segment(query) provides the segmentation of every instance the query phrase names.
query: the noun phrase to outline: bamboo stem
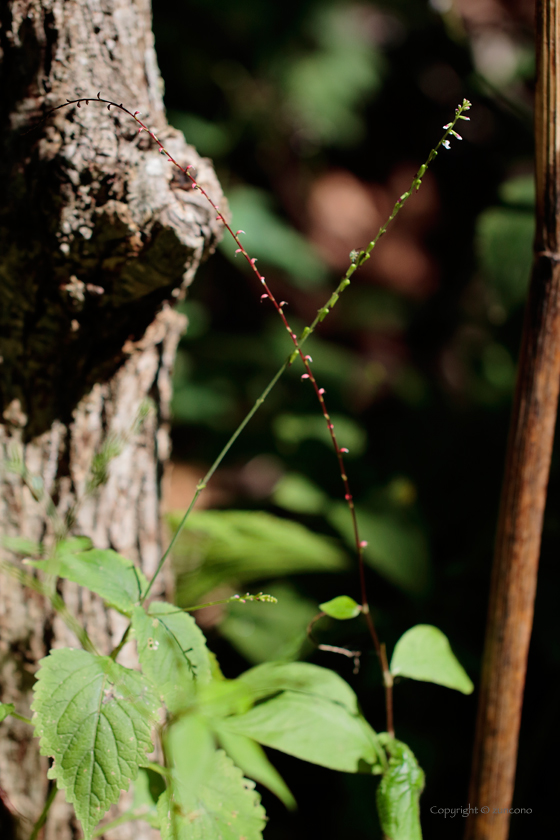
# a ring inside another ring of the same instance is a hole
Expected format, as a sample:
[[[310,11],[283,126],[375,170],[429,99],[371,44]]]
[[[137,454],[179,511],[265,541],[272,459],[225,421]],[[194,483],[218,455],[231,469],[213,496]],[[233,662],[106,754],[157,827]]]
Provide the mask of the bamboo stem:
[[[560,255],[559,170],[558,149],[560,142],[559,58],[557,52],[560,34],[558,0],[537,0],[537,85],[535,111],[537,212],[534,261],[524,325],[497,530],[469,799],[470,806],[478,810],[467,819],[465,840],[507,840],[509,829],[509,814],[492,812],[510,808],[513,796],[519,733],[528,651],[532,626],[542,526],[556,418],[560,377]]]

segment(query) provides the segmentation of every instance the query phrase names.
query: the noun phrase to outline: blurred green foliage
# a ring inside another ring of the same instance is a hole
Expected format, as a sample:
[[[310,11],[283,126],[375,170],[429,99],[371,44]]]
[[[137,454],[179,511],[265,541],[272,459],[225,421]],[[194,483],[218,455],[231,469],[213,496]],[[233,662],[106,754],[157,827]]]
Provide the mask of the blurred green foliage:
[[[487,279],[497,291],[501,303],[508,310],[524,301],[527,289],[532,257],[532,245],[534,234],[534,182],[532,177],[526,176],[506,181],[501,185],[499,193],[501,206],[491,207],[482,212],[477,219],[477,236],[480,265]]]
[[[154,6],[156,41],[171,119],[214,163],[233,208],[234,227],[248,231],[244,239],[296,329],[310,322],[340,278],[333,254],[349,217],[358,230],[340,259],[373,235],[380,220],[348,215],[359,192],[339,193],[323,211],[331,226],[321,239],[320,219],[308,195],[335,172],[361,187],[379,210],[399,197],[464,95],[474,103],[462,141],[438,157],[422,190],[367,264],[307,346],[342,444],[350,449],[347,466],[366,549],[368,585],[376,626],[389,651],[413,623],[441,627],[476,685],[480,663],[494,531],[533,234],[531,14],[512,4],[491,7],[502,19],[494,28],[474,25],[466,7],[418,0],[307,0],[277,4],[261,0],[192,0],[182,5],[160,0]],[[214,480],[235,513],[200,513],[211,525],[205,535],[195,517],[178,554],[178,597],[191,604],[216,588],[267,587],[279,604],[229,604],[209,636],[229,677],[269,656],[308,658],[339,670],[355,686],[368,719],[378,730],[383,724],[380,676],[361,617],[343,623],[322,619],[316,630],[318,640],[363,650],[360,674],[352,676],[350,661],[303,645],[305,626],[317,605],[344,593],[360,600],[353,555],[344,491],[313,394],[294,363],[238,441]],[[288,335],[227,239],[216,254],[201,270],[183,307],[191,323],[179,351],[175,379],[173,442],[176,459],[207,466],[292,349]],[[533,807],[532,831],[550,832],[553,782],[528,770],[549,755],[553,711],[560,696],[560,662],[553,596],[558,587],[560,464],[554,456],[514,805]],[[421,807],[425,837],[460,838],[462,826],[429,814],[429,805],[463,802],[467,789],[475,711],[474,698],[442,697],[437,688],[405,681],[395,691],[397,736],[411,746],[427,776]],[[380,837],[371,814],[372,779],[330,776],[286,758],[277,763],[301,807],[297,816],[286,814],[264,797],[271,819],[264,836],[272,840],[345,837],[349,823],[356,840]],[[288,514],[341,558],[326,570],[321,549],[301,553],[289,534]],[[247,534],[226,518],[244,509],[276,517]],[[550,699],[546,702],[535,674],[547,672]],[[512,817],[511,839],[525,836],[526,828]]]
[[[243,238],[243,245],[250,254],[260,260],[265,267],[272,267],[285,272],[296,287],[306,288],[323,285],[327,275],[326,267],[307,240],[285,221],[274,213],[270,196],[267,192],[245,186],[232,188],[228,193],[228,202],[231,213],[233,229],[238,229],[242,224],[248,229]],[[235,259],[235,248],[230,237],[225,237],[219,245],[221,250],[228,258]]]
[[[279,582],[266,585],[270,594],[277,598],[281,607],[277,609],[277,604],[265,610],[258,603],[248,603],[244,605],[231,604],[228,608],[227,615],[220,625],[220,632],[250,663],[255,664],[268,661],[297,659],[309,655],[313,649],[311,643],[307,640],[306,629],[310,621],[318,612],[318,605],[303,597],[295,588],[284,583]]]
[[[177,602],[182,606],[190,606],[199,602],[204,595],[225,582],[238,586],[284,574],[320,571],[332,572],[344,568],[348,562],[343,551],[330,539],[314,533],[299,523],[277,517],[263,511],[230,511],[201,511],[191,514],[174,550],[175,568],[177,579]],[[181,517],[170,516],[170,524],[173,530],[178,526]]]

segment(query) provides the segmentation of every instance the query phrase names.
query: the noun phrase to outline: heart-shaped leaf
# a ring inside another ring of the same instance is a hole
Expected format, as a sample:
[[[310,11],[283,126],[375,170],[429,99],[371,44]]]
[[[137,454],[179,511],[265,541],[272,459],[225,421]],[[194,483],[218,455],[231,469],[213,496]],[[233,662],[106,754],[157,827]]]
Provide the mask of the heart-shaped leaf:
[[[449,641],[442,631],[432,625],[416,625],[405,633],[397,642],[391,661],[390,670],[394,677],[400,675],[418,680],[431,682],[455,689],[465,694],[473,693],[474,685],[452,651]]]

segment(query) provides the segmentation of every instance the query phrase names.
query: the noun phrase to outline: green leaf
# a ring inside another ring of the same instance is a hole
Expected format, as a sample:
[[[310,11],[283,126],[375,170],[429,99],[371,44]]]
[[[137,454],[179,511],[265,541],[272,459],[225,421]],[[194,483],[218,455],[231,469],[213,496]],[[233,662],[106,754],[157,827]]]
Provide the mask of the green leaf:
[[[292,449],[309,440],[317,440],[322,442],[330,449],[332,445],[332,440],[327,426],[321,414],[304,414],[282,413],[276,416],[273,422],[273,431],[278,440]],[[356,457],[364,453],[367,443],[367,432],[358,423],[346,415],[334,413],[330,415],[335,428],[338,440],[344,440],[344,444],[350,451],[348,457]],[[313,365],[315,370],[318,365]]]
[[[160,817],[162,840],[241,840],[262,840],[262,834],[265,824],[265,813],[260,803],[260,798],[254,790],[254,783],[244,778],[241,772],[226,755],[223,751],[219,750],[214,753],[206,780],[200,787],[195,796],[194,808],[184,813],[169,788],[158,800],[158,813]]]
[[[408,520],[405,514],[374,514],[364,508],[356,507],[361,536],[367,543],[364,552],[364,558],[368,564],[384,577],[406,592],[413,594],[420,594],[426,590],[429,577],[429,557],[425,538],[422,532]],[[343,503],[337,503],[332,506],[327,519],[341,534],[349,546],[355,546],[355,537],[347,506]]]
[[[317,571],[337,571],[346,567],[347,558],[334,540],[314,533],[300,524],[260,511],[212,511],[197,511],[190,516],[184,531],[179,538],[173,555],[178,574],[177,593],[179,605],[186,606],[200,602],[204,594],[227,581],[241,585],[257,580],[295,573],[305,573]],[[170,520],[171,528],[175,527],[183,516],[171,515]]]
[[[0,723],[2,722],[16,710],[14,704],[9,703],[11,704],[0,703]]]
[[[361,613],[361,606],[355,600],[348,596],[338,596],[331,600],[320,604],[319,607],[326,615],[339,620],[346,620],[355,618]]]
[[[310,663],[298,662],[284,663],[278,662],[262,664],[243,673],[238,679],[250,688],[255,702],[285,690],[297,692],[332,701],[344,707],[352,714],[358,714],[358,703],[356,695],[350,686],[337,674],[333,671]]]
[[[207,120],[199,115],[190,112],[170,110],[168,114],[168,120],[176,128],[183,132],[188,143],[196,147],[201,155],[216,158],[227,153],[235,141],[231,130],[219,124],[214,120]]]
[[[379,762],[375,734],[371,729],[365,727],[359,715],[350,713],[345,707],[327,699],[294,691],[285,691],[276,697],[261,703],[243,716],[225,718],[220,725],[220,730],[247,736],[265,745],[310,762],[334,769],[349,772],[359,772],[363,764],[374,765]]]
[[[389,757],[388,768],[383,774],[376,793],[377,808],[382,830],[385,836],[391,840],[422,840],[419,811],[419,799],[424,786],[424,774],[411,750],[403,743],[395,740],[383,733],[378,738],[383,742]]]
[[[509,179],[501,184],[499,190],[499,196],[502,202],[509,205],[534,209],[536,200],[534,174],[517,176]]]
[[[243,714],[253,706],[253,698],[250,688],[239,680],[231,680],[221,679],[210,683],[202,687],[197,696],[198,708],[203,715],[208,718],[220,718],[235,714]]]
[[[54,761],[48,775],[56,780],[58,787],[66,790],[66,800],[73,804],[87,840],[103,815],[137,776],[139,765],[153,748],[150,737],[151,727],[157,716],[158,703],[149,686],[141,674],[123,667],[108,657],[96,656],[86,651],[65,648],[53,651],[41,661],[34,692],[33,708],[36,735],[40,738],[40,754],[52,757]]]
[[[480,214],[476,223],[476,244],[479,260],[484,276],[497,291],[505,307],[509,308],[520,304],[525,298],[529,280],[532,258],[532,247],[535,225],[534,210],[519,207],[490,207]]]
[[[0,536],[0,544],[13,553],[23,555],[41,556],[44,549],[43,545],[29,539],[17,536]]]
[[[318,611],[317,605],[301,596],[293,586],[284,583],[266,586],[272,596],[277,597],[279,604],[273,609],[265,609],[261,603],[249,602],[243,605],[232,603],[228,605],[226,618],[219,625],[220,634],[225,638],[251,663],[257,664],[265,661],[298,659],[308,648],[310,652],[312,647],[306,636],[306,628]]]
[[[474,685],[452,651],[448,639],[442,631],[432,625],[417,625],[406,632],[397,642],[391,661],[390,669],[393,676],[403,676],[439,684],[469,695],[474,689]]]
[[[304,137],[313,138],[312,142],[328,145],[352,146],[364,136],[364,126],[360,113],[361,107],[381,85],[383,60],[380,48],[369,40],[357,14],[353,18],[343,6],[319,3],[311,19],[309,35],[315,41],[314,48],[286,57],[277,72],[285,91],[288,112]]]
[[[229,732],[220,727],[220,723],[216,721],[213,727],[220,744],[234,762],[243,772],[249,778],[265,786],[280,799],[289,810],[297,809],[297,804],[291,792],[278,772],[268,759],[262,747],[252,739],[245,736]]]
[[[308,478],[301,474],[293,472],[284,475],[275,486],[271,499],[275,505],[297,513],[317,514],[322,513],[328,501],[328,496]]]
[[[67,579],[87,588],[101,596],[108,605],[127,615],[131,615],[134,605],[138,603],[147,584],[147,580],[141,570],[130,560],[110,549],[102,550],[93,549],[76,553],[70,550],[57,553],[54,558],[44,561],[33,561],[28,564]]]
[[[203,685],[211,681],[211,664],[204,636],[193,618],[173,605],[163,602],[153,601],[147,613],[142,607],[135,607],[132,614],[132,625],[136,636],[139,660],[144,673],[151,680],[170,711],[175,713],[188,706],[192,699],[197,684]]]
[[[165,732],[164,743],[167,763],[171,770],[173,801],[183,815],[196,812],[197,796],[201,788],[208,780],[215,753],[214,739],[207,721],[201,715],[189,714],[178,718]]]

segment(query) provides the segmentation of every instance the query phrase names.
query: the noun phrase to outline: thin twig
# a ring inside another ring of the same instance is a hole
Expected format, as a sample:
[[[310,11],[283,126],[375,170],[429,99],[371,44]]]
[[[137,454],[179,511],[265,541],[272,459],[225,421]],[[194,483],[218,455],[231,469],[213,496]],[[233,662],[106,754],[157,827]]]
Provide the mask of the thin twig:
[[[46,821],[50,808],[53,803],[57,793],[57,786],[55,782],[52,781],[49,794],[42,812],[36,822],[30,835],[29,840],[37,840],[40,831]]]

